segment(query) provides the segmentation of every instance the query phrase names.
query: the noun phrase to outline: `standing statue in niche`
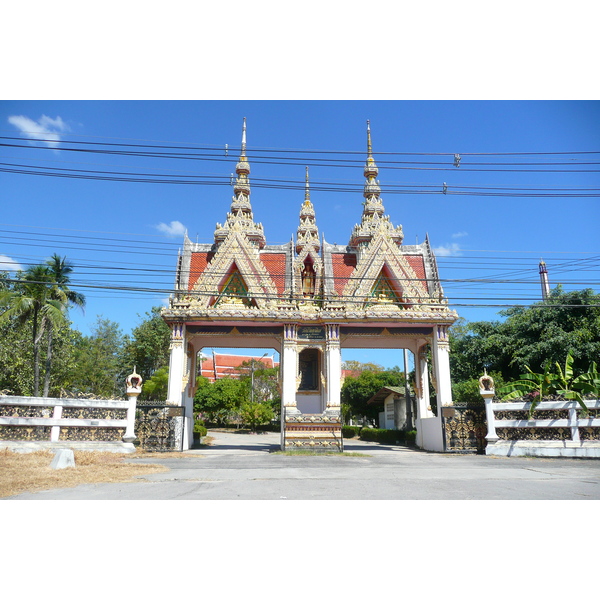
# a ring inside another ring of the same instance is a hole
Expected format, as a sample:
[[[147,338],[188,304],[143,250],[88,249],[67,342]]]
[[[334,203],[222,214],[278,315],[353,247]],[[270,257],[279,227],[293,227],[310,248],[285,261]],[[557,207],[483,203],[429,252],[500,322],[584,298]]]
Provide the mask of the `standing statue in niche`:
[[[303,297],[310,297],[314,296],[315,290],[315,272],[311,264],[306,263],[304,268],[302,272],[302,281]]]
[[[298,388],[301,391],[313,391],[318,390],[317,367],[318,360],[315,352],[311,352],[306,350],[301,353],[299,360],[299,372],[300,382]]]

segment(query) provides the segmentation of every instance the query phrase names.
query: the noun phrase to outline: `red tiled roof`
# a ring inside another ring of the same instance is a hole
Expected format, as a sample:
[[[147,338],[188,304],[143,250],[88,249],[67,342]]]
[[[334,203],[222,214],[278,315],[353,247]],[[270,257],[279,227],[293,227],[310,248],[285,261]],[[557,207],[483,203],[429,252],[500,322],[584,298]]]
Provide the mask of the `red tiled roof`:
[[[425,268],[423,256],[417,255],[404,255],[407,261],[408,262],[418,278],[424,280],[426,279]]]
[[[286,262],[286,253],[260,253],[260,259],[265,267],[278,291],[278,295],[282,296],[285,288]]]
[[[276,367],[280,364],[274,361],[271,357],[267,357],[259,358],[251,356],[245,356],[222,354],[215,354],[213,363],[213,356],[209,356],[202,361],[200,370],[200,374],[212,381],[225,377],[231,377],[236,378],[240,376],[240,371],[235,370],[245,362],[249,363],[253,358],[255,362],[261,362],[268,368]]]
[[[413,270],[417,278],[424,287],[426,292],[428,290],[426,278],[424,259],[423,256],[417,255],[403,255]]]
[[[204,272],[213,255],[213,252],[194,252],[191,256],[188,286],[188,290],[192,289],[202,273]]]
[[[335,291],[340,295],[342,295],[344,289],[356,266],[356,255],[350,254],[332,253],[331,255],[333,271],[334,285]]]

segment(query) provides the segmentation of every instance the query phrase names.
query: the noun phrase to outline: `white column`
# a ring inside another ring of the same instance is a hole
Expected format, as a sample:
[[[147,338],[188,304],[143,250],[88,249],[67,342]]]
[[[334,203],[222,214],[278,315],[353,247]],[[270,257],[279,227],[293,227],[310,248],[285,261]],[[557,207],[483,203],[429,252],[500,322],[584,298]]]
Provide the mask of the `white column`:
[[[424,426],[423,421],[433,417],[433,414],[429,408],[430,404],[429,384],[429,373],[427,355],[427,345],[425,344],[419,348],[415,356],[416,365],[415,366],[415,375],[418,381],[419,391],[417,402],[416,428],[417,434],[415,442],[418,447],[424,448]]]
[[[341,353],[339,335],[339,325],[335,324],[329,324],[327,328],[326,357],[326,383],[327,387],[326,394],[326,411],[339,414],[341,406],[341,378],[342,368]]]
[[[296,325],[284,325],[284,336],[282,352],[282,364],[281,368],[282,378],[282,401],[283,409],[289,413],[298,412],[296,396],[297,388],[298,367],[296,329]]]
[[[427,356],[427,345],[420,348],[416,357],[418,365],[415,369],[416,375],[419,379],[420,391],[417,404],[417,418],[425,418],[433,416],[433,414],[429,408],[430,404],[429,381],[429,372]]]
[[[424,434],[423,445],[424,449],[439,452],[443,452],[445,435],[443,430],[442,411],[442,406],[452,404],[451,385],[449,362],[449,346],[447,334],[447,327],[439,325],[435,327],[433,333],[432,354],[435,377],[436,381],[437,403],[437,415],[435,419],[427,419],[427,426],[423,428]]]
[[[432,348],[437,386],[437,394],[438,418],[441,418],[441,407],[444,405],[452,405],[452,400],[451,385],[449,355],[449,346],[447,330],[447,326],[438,325],[435,329],[433,339],[433,346]]]
[[[179,406],[183,405],[183,381],[187,356],[184,350],[184,345],[185,325],[181,323],[170,324],[171,328],[170,356],[169,367],[169,379],[168,386],[167,403]]]
[[[493,393],[486,396],[482,394],[484,398],[485,404],[486,415],[487,423],[487,433],[485,438],[487,442],[488,446],[490,446],[495,443],[499,439],[495,428],[495,417],[493,409]],[[487,448],[486,451],[487,454]]]
[[[295,414],[299,414],[296,397],[298,369],[296,325],[290,325],[286,324],[284,327],[284,336],[281,355],[281,395],[282,399],[281,422],[281,449],[285,450],[285,423],[286,415]]]

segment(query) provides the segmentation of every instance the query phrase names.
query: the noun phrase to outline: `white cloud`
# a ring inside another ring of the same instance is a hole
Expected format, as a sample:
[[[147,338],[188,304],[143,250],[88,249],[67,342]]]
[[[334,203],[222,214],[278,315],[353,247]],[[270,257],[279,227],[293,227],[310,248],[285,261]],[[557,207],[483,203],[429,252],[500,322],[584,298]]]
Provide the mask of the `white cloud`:
[[[21,133],[30,138],[36,140],[44,140],[44,143],[53,148],[57,147],[61,139],[60,133],[70,131],[69,127],[58,115],[55,120],[43,114],[37,122],[28,117],[21,115],[8,116],[8,122],[20,130]]]
[[[441,246],[433,249],[435,255],[440,257],[457,256],[461,256],[461,250],[460,245],[456,243],[452,243],[445,246]]]
[[[22,266],[18,263],[9,257],[5,255],[0,255],[0,271],[15,271],[22,270]]]
[[[452,237],[454,239],[464,237],[468,235],[468,233],[463,231],[464,232],[459,232],[452,234],[451,238]]]
[[[170,224],[161,223],[155,227],[156,229],[161,232],[168,236],[173,237],[183,236],[187,229],[181,222],[172,220]]]

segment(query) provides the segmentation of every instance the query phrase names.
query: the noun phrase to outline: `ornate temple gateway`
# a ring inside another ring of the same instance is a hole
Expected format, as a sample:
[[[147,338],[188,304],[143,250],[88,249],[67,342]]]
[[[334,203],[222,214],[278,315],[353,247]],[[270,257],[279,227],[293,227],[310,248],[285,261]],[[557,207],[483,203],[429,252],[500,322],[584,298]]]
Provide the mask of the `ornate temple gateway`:
[[[280,381],[282,398],[282,448],[286,450],[308,448],[342,450],[340,403],[341,348],[374,348],[409,349],[414,355],[416,379],[413,385],[417,398],[417,445],[428,450],[444,451],[440,409],[435,417],[429,405],[429,372],[436,392],[438,407],[451,403],[447,329],[459,316],[448,308],[440,283],[435,258],[428,239],[420,245],[403,245],[402,226],[394,227],[384,210],[371,143],[371,133],[368,124],[363,211],[360,223],[354,226],[347,245],[332,245],[319,236],[314,207],[311,203],[307,168],[305,193],[295,240],[283,245],[267,245],[262,225],[255,222],[250,201],[250,166],[246,154],[246,123],[244,118],[241,151],[232,201],[225,223],[216,225],[213,244],[192,243],[186,235],[177,267],[176,290],[162,316],[172,330],[168,403],[185,406],[184,450],[191,445],[193,400],[196,387],[197,355],[203,347],[265,348],[279,351],[281,359]],[[429,369],[428,354],[433,362]]]

